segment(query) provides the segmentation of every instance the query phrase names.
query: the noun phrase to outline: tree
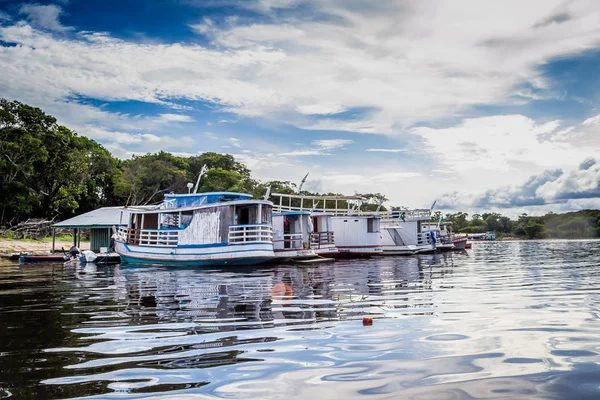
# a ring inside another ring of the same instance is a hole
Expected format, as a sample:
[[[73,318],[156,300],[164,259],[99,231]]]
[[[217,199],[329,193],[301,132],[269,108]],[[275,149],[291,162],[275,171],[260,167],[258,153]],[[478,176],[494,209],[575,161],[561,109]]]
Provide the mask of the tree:
[[[536,239],[541,238],[543,237],[543,233],[544,227],[543,225],[533,220],[530,220],[523,228],[528,239]]]
[[[92,140],[80,137],[74,132],[63,126],[57,124],[55,118],[46,114],[40,109],[17,102],[0,99],[0,192],[8,194],[1,199],[0,223],[16,221],[29,216],[44,218],[52,218],[71,214],[80,207],[80,203],[103,196],[111,190],[107,187],[116,168],[115,161],[104,148]]]
[[[251,193],[253,190],[254,181],[241,173],[234,170],[228,170],[221,168],[214,168],[207,172],[202,179],[200,187],[201,192],[227,191],[232,192]]]
[[[121,204],[130,205],[144,205],[161,201],[166,193],[187,193],[186,164],[185,160],[165,152],[160,152],[155,154],[147,154],[143,156],[134,157],[126,162],[122,173],[115,185],[115,193]]]

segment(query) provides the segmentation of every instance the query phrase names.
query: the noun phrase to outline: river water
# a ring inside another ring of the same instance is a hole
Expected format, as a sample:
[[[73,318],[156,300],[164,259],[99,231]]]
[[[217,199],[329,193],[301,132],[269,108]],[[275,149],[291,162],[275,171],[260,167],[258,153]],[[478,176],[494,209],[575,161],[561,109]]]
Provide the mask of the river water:
[[[397,398],[416,399],[528,398],[600,399],[600,241],[526,241],[475,243],[469,252],[342,261],[330,265],[308,266],[286,265],[230,269],[202,269],[165,267],[25,265],[3,261],[0,265],[0,398],[156,398],[301,399]],[[373,318],[373,326],[362,326],[365,315]]]

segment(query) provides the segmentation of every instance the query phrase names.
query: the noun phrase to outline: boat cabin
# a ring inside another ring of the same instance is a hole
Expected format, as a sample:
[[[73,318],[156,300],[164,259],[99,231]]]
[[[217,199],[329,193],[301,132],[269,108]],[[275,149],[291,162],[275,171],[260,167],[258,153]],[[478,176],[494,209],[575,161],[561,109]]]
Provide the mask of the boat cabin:
[[[276,257],[294,258],[300,256],[307,256],[306,251],[310,250],[311,235],[313,228],[313,223],[309,211],[288,211],[286,212],[278,212],[273,214],[273,246]],[[316,254],[311,251],[310,256]]]
[[[121,230],[127,244],[143,246],[165,246],[170,247],[212,244],[227,244],[271,241],[272,207],[271,203],[266,201],[251,200],[252,195],[237,193],[219,192],[217,193],[187,194],[166,194],[163,203],[150,209],[131,207],[127,209],[129,216],[126,229]]]
[[[315,211],[311,213],[312,225],[313,228],[310,237],[310,245],[312,249],[314,249],[317,254],[321,255],[338,253],[335,243],[332,218],[333,214]]]

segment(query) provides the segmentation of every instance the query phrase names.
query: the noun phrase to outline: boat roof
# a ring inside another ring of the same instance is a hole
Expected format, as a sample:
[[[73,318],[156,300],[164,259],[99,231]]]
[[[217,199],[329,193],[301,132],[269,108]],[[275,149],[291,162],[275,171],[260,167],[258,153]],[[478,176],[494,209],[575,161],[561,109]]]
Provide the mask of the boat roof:
[[[128,213],[127,209],[124,210],[120,207],[103,207],[62,221],[52,225],[52,228],[86,229],[91,228],[110,228],[113,226],[118,227],[122,223],[127,225],[128,217]],[[123,211],[123,217],[121,220],[121,214]],[[144,208],[149,209],[149,206]]]
[[[312,214],[308,211],[300,210],[297,210],[293,211],[274,212],[273,215],[274,216],[278,216],[297,215],[308,215]]]
[[[222,196],[234,198],[239,198],[250,199],[253,197],[251,194],[235,192],[204,192],[200,193],[177,194],[171,193],[165,194],[165,198],[169,197],[178,198],[201,197]]]
[[[220,207],[242,205],[255,205],[262,204],[272,206],[272,202],[265,200],[259,200],[251,199],[249,200],[238,200],[207,203],[199,205],[193,205],[177,207],[160,207],[163,203],[152,208],[139,207],[130,207],[122,209],[136,214],[145,213],[167,213],[187,211],[191,211],[199,209],[214,207]]]
[[[271,193],[271,196],[290,198],[306,199],[319,200],[366,200],[362,196],[354,195],[355,196],[333,195],[309,195],[291,194]]]

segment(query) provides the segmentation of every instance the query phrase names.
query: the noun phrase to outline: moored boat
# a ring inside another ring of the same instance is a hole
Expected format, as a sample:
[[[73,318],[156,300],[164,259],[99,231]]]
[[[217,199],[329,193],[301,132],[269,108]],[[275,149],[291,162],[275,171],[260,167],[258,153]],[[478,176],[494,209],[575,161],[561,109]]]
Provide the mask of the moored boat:
[[[36,254],[38,255],[30,254],[24,254],[19,256],[19,261],[22,262],[65,262],[65,255],[58,255],[52,254],[44,255]]]
[[[275,212],[300,211],[308,211],[312,217],[312,231],[310,247],[319,255],[330,257],[362,257],[382,254],[380,230],[380,217],[373,213],[364,213],[359,210],[359,204],[366,200],[359,196],[321,196],[273,193],[274,200],[274,208]]]
[[[454,239],[453,237],[453,242],[455,250],[463,250],[467,248],[467,237],[455,237]],[[471,248],[470,243],[468,248]]]
[[[264,200],[254,200],[250,194],[226,192],[210,192],[212,193],[174,194],[167,194],[161,204],[150,209],[131,207],[127,208],[129,215],[126,228],[120,228],[119,237],[115,242],[115,251],[120,255],[122,262],[203,266],[208,265],[249,265],[263,263],[274,258],[272,235],[272,203]]]
[[[435,241],[435,237],[426,227],[430,220],[431,216],[431,209],[415,209],[413,210],[397,210],[380,212],[382,229],[382,234],[383,254],[394,255],[422,253],[429,253],[436,251]]]
[[[276,259],[289,259],[293,260],[297,259],[316,258],[316,252],[310,248],[311,241],[310,236],[312,232],[311,221],[311,217],[309,211],[287,211],[273,214],[273,246]]]

